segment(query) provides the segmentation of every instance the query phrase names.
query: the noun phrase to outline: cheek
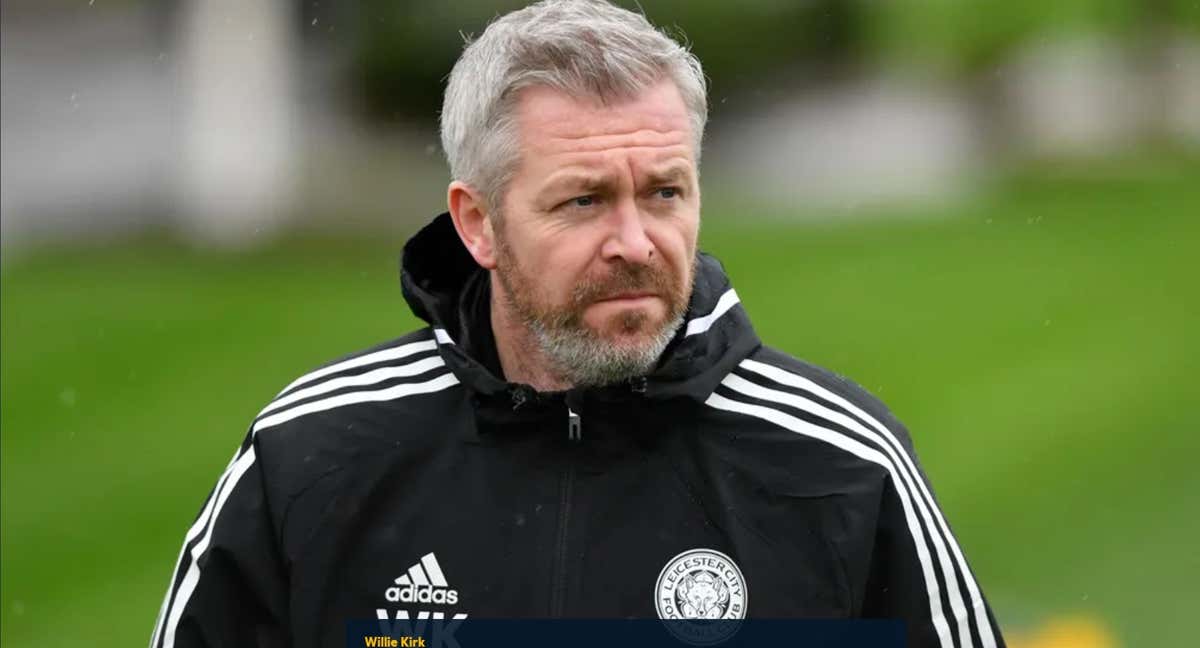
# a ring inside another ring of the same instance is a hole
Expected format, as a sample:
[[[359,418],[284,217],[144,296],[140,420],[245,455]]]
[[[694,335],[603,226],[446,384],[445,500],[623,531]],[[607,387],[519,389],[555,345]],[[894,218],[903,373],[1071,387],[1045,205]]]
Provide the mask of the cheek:
[[[587,237],[581,234],[550,237],[546,242],[545,252],[541,256],[540,266],[534,270],[533,279],[553,293],[560,300],[564,299],[579,281],[586,276],[591,260],[594,256],[595,249]]]
[[[542,294],[558,300],[568,293],[581,272],[581,268],[586,268],[590,254],[585,237],[547,228],[534,223],[511,220],[505,223],[506,238],[513,265],[517,266],[526,280],[536,285]]]
[[[663,221],[651,231],[651,238],[656,248],[663,256],[672,269],[678,273],[686,272],[691,262],[691,257],[695,250],[698,231],[695,219]]]

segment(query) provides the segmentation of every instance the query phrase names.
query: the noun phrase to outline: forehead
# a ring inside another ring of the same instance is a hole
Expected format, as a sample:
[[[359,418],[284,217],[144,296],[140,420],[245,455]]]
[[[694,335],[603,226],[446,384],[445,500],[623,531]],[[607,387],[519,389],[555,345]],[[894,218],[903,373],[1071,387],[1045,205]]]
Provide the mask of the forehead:
[[[524,88],[518,98],[516,116],[523,151],[539,155],[599,152],[615,148],[673,148],[686,146],[690,155],[692,146],[691,129],[687,107],[673,82],[662,81],[633,96],[603,103],[595,99],[581,99],[559,90],[543,86]]]

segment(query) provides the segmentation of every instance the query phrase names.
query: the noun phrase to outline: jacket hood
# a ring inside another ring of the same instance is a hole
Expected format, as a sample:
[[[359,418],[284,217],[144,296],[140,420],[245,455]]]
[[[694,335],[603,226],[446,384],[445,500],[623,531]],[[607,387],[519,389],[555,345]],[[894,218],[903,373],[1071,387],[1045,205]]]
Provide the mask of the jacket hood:
[[[443,358],[462,384],[484,399],[500,397],[515,402],[540,395],[529,386],[506,382],[499,370],[490,320],[490,274],[478,265],[460,241],[449,214],[442,213],[405,243],[401,263],[402,292],[413,313],[432,326]],[[574,391],[634,391],[649,398],[690,397],[702,402],[715,390],[719,382],[741,361],[761,345],[719,260],[700,252],[695,283],[684,322],[661,356],[657,367],[644,377],[622,385]]]

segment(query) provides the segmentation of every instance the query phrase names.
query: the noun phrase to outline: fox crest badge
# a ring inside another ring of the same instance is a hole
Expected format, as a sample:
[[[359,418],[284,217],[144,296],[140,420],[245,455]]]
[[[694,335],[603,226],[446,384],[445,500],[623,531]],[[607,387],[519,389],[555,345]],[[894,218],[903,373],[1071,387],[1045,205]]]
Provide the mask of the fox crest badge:
[[[690,622],[715,621],[738,621],[746,617],[748,599],[745,579],[738,565],[726,554],[710,549],[687,550],[672,558],[660,572],[655,587],[655,604],[658,616],[666,622],[668,629],[680,639],[696,645],[711,645],[728,639],[737,629],[738,623],[707,624]]]

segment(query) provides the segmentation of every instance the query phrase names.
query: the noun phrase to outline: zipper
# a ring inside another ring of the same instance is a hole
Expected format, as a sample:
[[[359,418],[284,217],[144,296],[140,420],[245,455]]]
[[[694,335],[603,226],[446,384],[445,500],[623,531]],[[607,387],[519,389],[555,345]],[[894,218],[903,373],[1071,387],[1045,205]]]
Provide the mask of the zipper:
[[[582,437],[581,417],[568,407],[568,440],[576,442],[581,441]]]
[[[560,520],[555,557],[554,574],[551,605],[551,618],[561,618],[564,612],[568,577],[567,571],[568,555],[568,542],[570,523],[571,496],[575,479],[575,466],[572,460],[564,477],[560,491]]]
[[[568,439],[572,442],[566,471],[560,484],[559,522],[554,557],[550,613],[551,618],[562,618],[565,607],[568,581],[568,544],[571,516],[571,507],[574,484],[576,477],[576,443],[580,442],[582,437],[581,417],[568,408]]]

